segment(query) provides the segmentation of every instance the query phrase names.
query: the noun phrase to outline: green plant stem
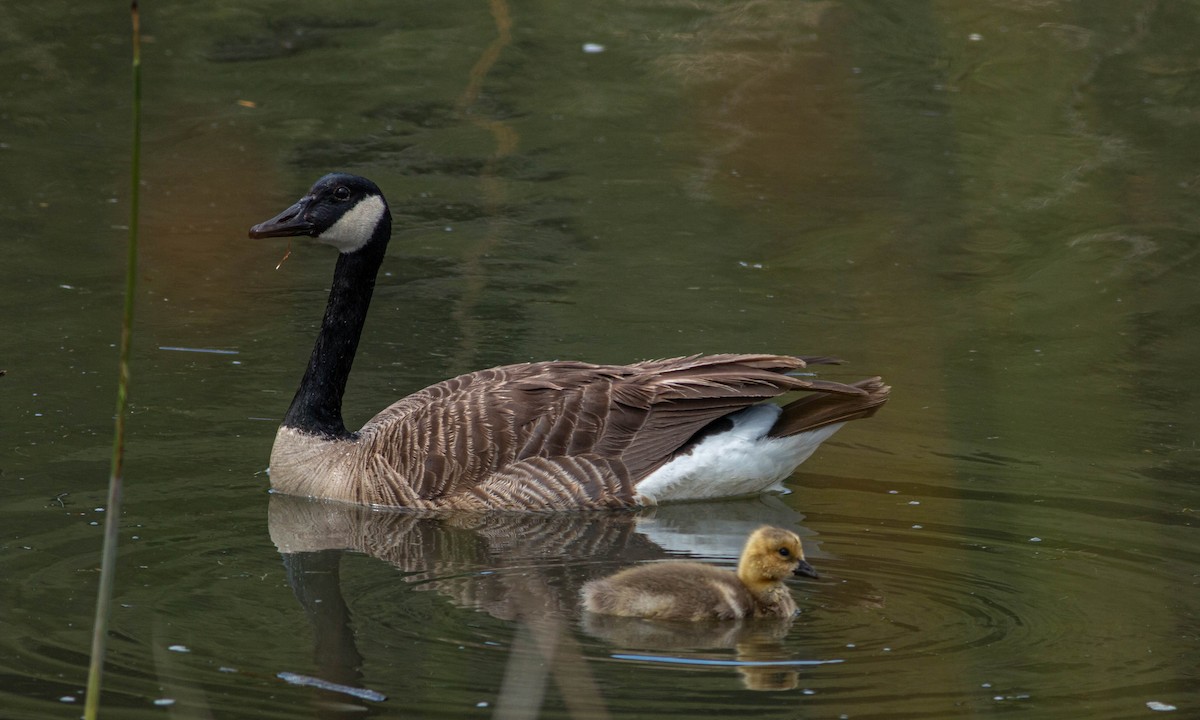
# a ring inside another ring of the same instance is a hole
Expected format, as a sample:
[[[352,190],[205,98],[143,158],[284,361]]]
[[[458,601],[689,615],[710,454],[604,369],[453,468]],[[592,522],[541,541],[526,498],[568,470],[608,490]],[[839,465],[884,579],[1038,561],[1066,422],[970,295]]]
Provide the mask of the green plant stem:
[[[141,64],[140,59],[140,20],[137,0],[132,1],[131,10],[133,50],[132,73],[132,133],[130,214],[127,248],[126,281],[119,358],[119,371],[115,423],[103,542],[100,580],[97,599],[88,676],[84,718],[94,720],[98,716],[102,678],[117,558],[119,521],[121,512],[124,454],[125,428],[137,266],[140,166]]]

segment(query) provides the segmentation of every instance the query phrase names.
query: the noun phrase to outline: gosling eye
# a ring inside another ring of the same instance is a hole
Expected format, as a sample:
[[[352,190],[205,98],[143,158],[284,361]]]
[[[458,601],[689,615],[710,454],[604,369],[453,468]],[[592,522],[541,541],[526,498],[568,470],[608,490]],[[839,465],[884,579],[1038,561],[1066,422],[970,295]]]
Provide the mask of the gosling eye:
[[[351,192],[346,186],[338,186],[333,192],[333,196],[336,200],[343,201],[349,199]]]
[[[790,552],[787,547],[783,547],[778,550],[779,555],[783,557],[790,557]]]

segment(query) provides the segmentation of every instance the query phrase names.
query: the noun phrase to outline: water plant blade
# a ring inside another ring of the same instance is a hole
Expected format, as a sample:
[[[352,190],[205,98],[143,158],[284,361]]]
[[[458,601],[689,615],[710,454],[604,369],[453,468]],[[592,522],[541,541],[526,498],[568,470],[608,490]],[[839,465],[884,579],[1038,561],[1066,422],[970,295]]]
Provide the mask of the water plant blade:
[[[100,578],[98,589],[88,676],[84,717],[88,720],[93,720],[98,717],[103,668],[114,584],[122,490],[125,432],[132,330],[136,284],[139,204],[141,87],[140,24],[138,1],[131,2],[132,56],[132,122],[130,215],[126,261],[126,280],[119,355],[117,398],[108,493],[106,507]]]

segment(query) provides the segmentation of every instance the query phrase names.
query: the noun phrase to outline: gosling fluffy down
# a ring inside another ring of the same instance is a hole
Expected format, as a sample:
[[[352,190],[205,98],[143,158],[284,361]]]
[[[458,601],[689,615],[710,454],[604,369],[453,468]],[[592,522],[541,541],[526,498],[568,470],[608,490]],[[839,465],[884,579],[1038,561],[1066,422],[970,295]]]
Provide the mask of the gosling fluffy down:
[[[696,562],[672,562],[649,564],[626,569],[608,577],[589,581],[581,591],[584,609],[593,613],[660,620],[728,620],[742,618],[788,618],[797,612],[796,605],[783,581],[787,576],[798,575],[816,578],[818,574],[805,559],[800,539],[795,533],[777,527],[762,527],[751,534],[742,553],[736,572]]]

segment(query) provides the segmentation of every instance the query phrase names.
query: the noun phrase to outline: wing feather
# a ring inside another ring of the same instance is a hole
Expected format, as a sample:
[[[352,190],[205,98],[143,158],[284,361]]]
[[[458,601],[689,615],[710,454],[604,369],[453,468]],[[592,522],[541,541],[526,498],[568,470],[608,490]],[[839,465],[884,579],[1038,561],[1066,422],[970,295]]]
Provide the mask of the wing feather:
[[[385,504],[410,505],[414,497],[424,506],[475,505],[530,508],[619,506],[633,504],[633,485],[673,456],[710,423],[748,406],[792,391],[807,390],[814,393],[791,405],[790,426],[804,425],[806,416],[836,417],[841,403],[876,392],[869,388],[792,375],[807,365],[838,362],[835,358],[764,355],[710,355],[652,360],[624,366],[608,366],[559,361],[506,366],[460,376],[426,388],[388,407],[364,426],[353,451],[371,457],[371,464],[386,467],[387,484],[406,486],[378,490],[374,495]],[[886,401],[886,392],[872,404],[859,400],[856,413]]]

